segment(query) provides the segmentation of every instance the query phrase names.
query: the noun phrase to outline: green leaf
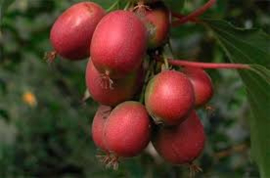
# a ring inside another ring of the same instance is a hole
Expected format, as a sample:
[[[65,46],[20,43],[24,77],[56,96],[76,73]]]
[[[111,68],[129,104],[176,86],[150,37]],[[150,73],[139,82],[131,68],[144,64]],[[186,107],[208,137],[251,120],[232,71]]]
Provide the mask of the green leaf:
[[[225,51],[232,63],[247,63],[252,64],[252,71],[238,71],[246,87],[247,95],[250,103],[252,115],[250,119],[251,143],[252,155],[258,166],[262,178],[270,178],[270,104],[270,36],[257,29],[252,29],[248,30],[236,28],[230,24],[224,21],[214,20],[205,20],[205,24],[211,29]]]
[[[3,15],[4,15],[8,8],[15,0],[0,0],[0,19],[2,19]]]

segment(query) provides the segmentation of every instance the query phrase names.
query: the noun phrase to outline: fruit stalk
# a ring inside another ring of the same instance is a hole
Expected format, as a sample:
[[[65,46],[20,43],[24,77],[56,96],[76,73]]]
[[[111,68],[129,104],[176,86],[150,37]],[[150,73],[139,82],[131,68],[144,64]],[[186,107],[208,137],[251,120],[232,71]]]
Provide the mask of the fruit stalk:
[[[179,16],[180,18],[179,20],[172,22],[172,26],[175,27],[179,26],[180,25],[189,21],[193,21],[197,19],[195,18],[201,15],[207,10],[213,6],[216,1],[217,0],[209,0],[206,4],[202,6],[193,12],[186,16],[181,17],[182,15],[174,13],[172,15],[175,17]]]
[[[194,67],[205,69],[251,69],[251,67],[247,64],[240,64],[222,63],[213,63],[195,62],[183,60],[178,60],[168,59],[168,63],[174,66]]]
[[[114,2],[107,10],[106,8],[106,12],[109,12],[115,10],[113,9],[117,9],[115,8],[119,5],[120,1],[121,0],[117,0],[116,2],[115,0],[115,4]]]
[[[172,11],[170,12],[173,17],[178,18],[178,20],[173,22],[174,23],[178,23],[178,21],[186,17],[185,15],[179,13],[173,12]],[[199,19],[195,17],[190,19],[187,21],[195,22],[199,22]]]

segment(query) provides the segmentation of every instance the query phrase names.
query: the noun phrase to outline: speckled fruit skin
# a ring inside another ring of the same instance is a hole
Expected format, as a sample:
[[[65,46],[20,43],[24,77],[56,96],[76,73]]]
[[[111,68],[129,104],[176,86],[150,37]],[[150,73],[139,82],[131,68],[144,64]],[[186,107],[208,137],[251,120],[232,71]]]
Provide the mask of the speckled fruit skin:
[[[86,70],[86,84],[92,98],[96,101],[103,105],[114,106],[124,101],[131,99],[136,92],[138,88],[138,80],[142,80],[137,78],[139,77],[140,76],[138,72],[134,72],[121,79],[114,79],[113,82],[112,87],[114,88],[104,88],[100,82],[101,78],[101,75],[97,70],[93,64],[91,60],[89,60]]]
[[[185,67],[182,72],[186,74],[190,80],[193,86],[195,95],[195,106],[198,107],[205,105],[212,97],[213,95],[213,87],[211,79],[209,76],[203,69],[197,68]]]
[[[105,73],[112,79],[116,78],[120,78],[134,71],[141,65],[146,49],[147,34],[145,26],[142,22],[134,13],[127,11],[122,10],[118,10],[108,14],[101,20],[96,29],[93,36],[91,45],[90,49],[91,53],[91,58],[95,66],[101,73]]]
[[[84,59],[89,56],[89,48],[94,31],[98,23],[105,14],[105,12],[102,7],[95,3],[91,2],[82,2],[74,5],[67,9],[63,14],[58,17],[51,30],[50,35],[50,40],[57,54],[67,59],[74,60]]]
[[[145,105],[148,111],[155,121],[157,123],[163,123],[167,125],[175,125],[181,123],[194,107],[194,93],[192,85],[188,78],[183,73],[176,71],[171,70],[167,70],[162,72],[158,74],[152,79],[150,81],[147,86],[145,96]]]
[[[102,150],[107,152],[108,151],[104,143],[103,134],[105,124],[108,116],[109,116],[111,109],[111,107],[102,105],[100,105],[95,115],[93,120],[91,132],[92,134],[92,138],[96,146],[100,148]]]
[[[121,157],[132,157],[137,155],[146,147],[150,140],[151,130],[151,122],[147,112],[144,106],[138,102],[130,101],[122,103],[115,108],[111,113],[106,123],[104,133],[104,140],[107,148],[114,154]]]
[[[189,117],[182,123],[176,126],[171,127],[167,128],[160,128],[154,135],[152,139],[152,143],[159,154],[167,161],[173,164],[185,164],[190,163],[197,158],[204,149],[205,139],[205,135],[203,126],[195,111],[193,111]]]
[[[170,24],[170,15],[168,9],[160,2],[158,2],[149,7],[152,9],[146,12],[145,21],[145,25],[146,25],[149,36],[148,39],[148,47],[152,49],[152,48],[156,48],[164,44],[168,36]]]

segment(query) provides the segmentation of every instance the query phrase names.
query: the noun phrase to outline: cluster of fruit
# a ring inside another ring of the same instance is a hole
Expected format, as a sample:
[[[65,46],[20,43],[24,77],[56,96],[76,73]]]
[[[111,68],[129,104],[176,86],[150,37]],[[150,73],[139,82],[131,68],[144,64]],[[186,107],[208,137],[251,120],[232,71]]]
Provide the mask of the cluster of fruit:
[[[161,0],[145,4],[133,2],[124,10],[116,10],[108,13],[96,3],[90,2],[81,2],[70,7],[57,19],[52,28],[50,38],[55,51],[51,53],[51,58],[57,55],[74,60],[83,59],[90,56],[86,70],[86,84],[91,97],[100,104],[92,123],[92,136],[95,143],[106,155],[103,160],[108,166],[117,167],[118,157],[133,157],[142,152],[151,141],[158,153],[166,160],[174,164],[191,164],[200,154],[204,148],[205,138],[203,126],[196,113],[195,109],[206,104],[213,95],[212,81],[203,69],[194,67],[189,67],[173,68],[163,54],[163,47],[167,42],[171,20],[171,12]]]

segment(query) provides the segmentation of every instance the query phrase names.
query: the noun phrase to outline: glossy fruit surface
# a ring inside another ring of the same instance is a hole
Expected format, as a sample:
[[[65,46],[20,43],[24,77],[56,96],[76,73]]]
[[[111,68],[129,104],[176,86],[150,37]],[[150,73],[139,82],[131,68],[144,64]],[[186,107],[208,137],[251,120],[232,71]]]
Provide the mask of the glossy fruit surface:
[[[193,86],[195,95],[195,106],[200,106],[204,105],[212,98],[213,94],[213,87],[211,79],[207,73],[202,69],[198,68],[186,67],[183,69],[183,73],[184,73],[187,75],[191,82]]]
[[[62,14],[58,18],[54,24],[51,30],[50,35],[50,39],[55,51],[57,52],[57,54],[67,59],[76,60],[85,58],[89,56],[89,48],[94,31],[98,23],[105,14],[105,12],[102,7],[95,3],[91,2],[82,2],[74,5],[69,8]]]
[[[145,105],[148,111],[154,119],[156,123],[163,123],[167,125],[175,125],[181,123],[194,107],[194,93],[192,85],[188,78],[183,73],[176,71],[171,70],[167,70],[162,72],[158,74],[152,79],[150,81],[147,86],[145,96]]]
[[[130,101],[122,103],[115,108],[111,113],[107,120],[104,132],[105,132],[104,139],[106,146],[110,151],[118,156],[125,157],[130,157],[138,155],[142,150],[146,147],[150,140],[151,128],[151,124],[150,119],[146,110],[144,106],[138,102]]]
[[[100,72],[107,75],[112,79],[116,78],[120,78],[135,71],[141,65],[146,49],[147,34],[146,29],[144,25],[140,19],[133,13],[128,11],[119,10],[110,13],[103,18],[98,25],[94,33],[90,49],[91,53],[91,58],[95,66],[98,70]]]
[[[92,138],[96,146],[100,148],[101,150],[106,151],[107,151],[106,147],[104,143],[103,134],[105,124],[108,116],[109,116],[111,109],[112,108],[107,106],[101,105],[100,105],[95,115],[93,120],[91,132],[92,132]]]
[[[193,111],[189,117],[182,123],[176,126],[171,127],[167,128],[161,128],[157,132],[153,137],[152,141],[155,148],[162,157],[167,161],[173,164],[185,164],[190,163],[198,157],[203,150],[205,142],[205,135],[203,126],[195,111]]]
[[[93,64],[91,60],[89,60],[86,70],[86,84],[90,94],[93,99],[101,104],[111,106],[115,106],[120,103],[129,99],[131,99],[136,92],[138,88],[138,80],[142,80],[138,78],[139,74],[138,72],[134,72],[130,74],[123,78],[117,79],[112,80],[105,77],[100,73],[97,70]]]
[[[160,2],[156,3],[154,3],[151,7],[150,5],[150,10],[146,11],[145,20],[145,25],[146,25],[149,36],[148,37],[148,47],[151,48],[155,48],[160,46],[165,43],[166,40],[168,36],[170,24],[170,15],[168,9]]]

